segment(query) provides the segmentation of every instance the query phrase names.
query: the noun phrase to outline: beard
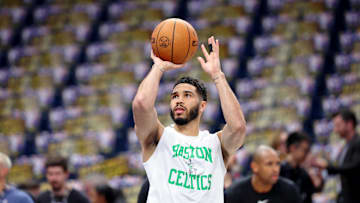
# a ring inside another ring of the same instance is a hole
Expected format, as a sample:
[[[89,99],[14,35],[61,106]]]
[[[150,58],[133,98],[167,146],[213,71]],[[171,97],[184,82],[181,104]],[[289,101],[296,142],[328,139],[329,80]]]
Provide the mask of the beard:
[[[56,181],[57,182],[53,181],[55,182],[50,182],[50,184],[52,188],[53,191],[56,192],[60,191],[62,188],[62,184]]]
[[[198,105],[190,109],[189,114],[189,116],[184,118],[175,118],[175,117],[174,113],[172,109],[170,109],[170,115],[172,119],[177,125],[182,125],[180,126],[188,124],[189,122],[197,118],[199,114],[199,106],[201,105]]]

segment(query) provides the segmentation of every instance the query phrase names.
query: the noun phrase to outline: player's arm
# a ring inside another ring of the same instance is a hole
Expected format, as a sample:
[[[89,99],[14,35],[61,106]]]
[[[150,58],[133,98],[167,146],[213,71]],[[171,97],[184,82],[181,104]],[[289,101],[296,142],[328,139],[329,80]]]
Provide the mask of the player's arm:
[[[201,46],[205,59],[198,57],[200,63],[205,72],[209,74],[213,80],[217,88],[223,113],[226,123],[222,131],[218,133],[222,146],[226,151],[226,153],[233,154],[243,144],[245,136],[246,128],[246,122],[240,105],[234,93],[231,89],[228,83],[224,74],[221,70],[220,60],[219,55],[219,43],[217,39],[216,42],[213,36],[208,39],[208,43],[212,45],[213,51],[209,54],[206,49],[204,45]]]
[[[143,150],[144,160],[145,162],[149,158],[156,146],[157,139],[159,140],[163,127],[159,121],[157,115],[156,111],[155,106],[156,97],[158,92],[160,80],[164,72],[168,70],[182,67],[182,65],[177,65],[170,62],[164,61],[157,57],[151,51],[151,58],[153,59],[154,63],[149,73],[141,83],[134,98],[132,103],[133,115],[135,124],[135,128],[136,134],[139,140]]]

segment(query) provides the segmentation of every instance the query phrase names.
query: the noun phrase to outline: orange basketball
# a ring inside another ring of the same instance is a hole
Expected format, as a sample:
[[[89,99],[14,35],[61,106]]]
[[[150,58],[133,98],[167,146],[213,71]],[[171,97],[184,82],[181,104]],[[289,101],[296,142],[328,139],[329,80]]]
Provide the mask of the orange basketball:
[[[185,21],[181,19],[175,18],[171,18],[163,21],[155,27],[151,37],[152,48],[155,55],[163,60],[172,62],[176,64],[181,64],[187,62],[195,53],[198,47],[198,39],[197,34],[195,30],[192,25]]]

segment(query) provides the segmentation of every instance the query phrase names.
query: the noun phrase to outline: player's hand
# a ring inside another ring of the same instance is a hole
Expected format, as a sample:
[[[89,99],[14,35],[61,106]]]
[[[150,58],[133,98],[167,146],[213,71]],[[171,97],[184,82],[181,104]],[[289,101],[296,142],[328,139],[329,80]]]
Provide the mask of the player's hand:
[[[158,67],[163,72],[170,70],[177,69],[182,67],[186,64],[175,64],[171,62],[167,61],[165,61],[154,55],[153,50],[151,50],[151,57],[154,63],[154,66]]]
[[[203,70],[210,75],[213,80],[218,74],[222,72],[221,69],[219,54],[219,41],[212,36],[208,40],[208,44],[211,44],[212,48],[212,52],[208,53],[207,49],[206,49],[204,44],[201,45],[202,53],[203,51],[204,58],[200,57],[197,58],[200,63]]]

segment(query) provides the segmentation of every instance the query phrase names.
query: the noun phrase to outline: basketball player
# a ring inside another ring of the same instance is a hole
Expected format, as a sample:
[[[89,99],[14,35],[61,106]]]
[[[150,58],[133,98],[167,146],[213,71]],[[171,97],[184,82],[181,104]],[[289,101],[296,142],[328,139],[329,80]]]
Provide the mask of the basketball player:
[[[134,117],[136,134],[141,144],[144,164],[145,169],[150,183],[150,187],[147,202],[151,203],[156,202],[215,202],[219,203],[223,202],[224,176],[226,172],[225,165],[227,157],[235,152],[243,143],[245,135],[245,120],[239,102],[228,84],[225,76],[221,69],[219,54],[219,42],[214,37],[210,37],[207,42],[212,45],[213,51],[209,53],[203,44],[201,48],[205,58],[198,57],[201,67],[212,79],[219,93],[220,101],[226,124],[223,129],[215,134],[211,134],[207,131],[199,131],[201,116],[205,109],[207,101],[207,94],[204,85],[197,80],[190,77],[184,77],[176,82],[171,93],[170,110],[172,119],[176,124],[166,127],[159,122],[154,106],[161,78],[164,72],[182,67],[184,65],[176,65],[161,59],[151,54],[154,64],[151,70],[140,85],[132,104]]]

